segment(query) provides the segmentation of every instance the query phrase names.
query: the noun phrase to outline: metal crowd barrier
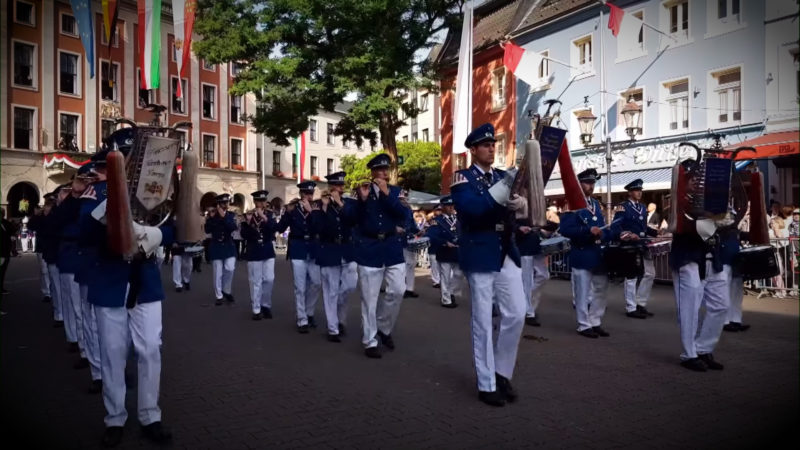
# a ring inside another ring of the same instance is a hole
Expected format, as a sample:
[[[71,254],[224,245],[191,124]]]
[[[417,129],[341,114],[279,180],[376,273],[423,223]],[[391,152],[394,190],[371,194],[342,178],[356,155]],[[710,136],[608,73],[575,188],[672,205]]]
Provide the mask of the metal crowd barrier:
[[[749,281],[745,282],[746,292],[759,298],[770,296],[780,298],[800,298],[800,274],[798,274],[798,262],[800,258],[800,242],[797,237],[778,239],[772,239],[771,244],[776,250],[781,275],[769,279]],[[571,272],[568,254],[556,254],[549,257],[548,266],[552,277],[569,279]],[[654,260],[655,272],[655,281],[672,284],[672,272],[669,266],[669,253],[657,256]]]

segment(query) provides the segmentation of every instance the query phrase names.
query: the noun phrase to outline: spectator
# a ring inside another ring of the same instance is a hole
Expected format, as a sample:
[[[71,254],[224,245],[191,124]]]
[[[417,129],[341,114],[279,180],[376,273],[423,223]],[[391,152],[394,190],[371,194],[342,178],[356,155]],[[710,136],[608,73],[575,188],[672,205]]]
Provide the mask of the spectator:
[[[5,288],[5,277],[12,253],[12,251],[15,246],[14,237],[17,230],[15,225],[11,222],[5,219],[5,208],[0,208],[0,294],[4,295],[9,293]],[[0,313],[5,314],[0,308]]]
[[[778,214],[770,220],[769,229],[769,236],[772,241],[772,245],[778,249],[778,262],[780,274],[773,278],[774,287],[778,290],[775,296],[779,298],[784,298],[786,286],[784,285],[783,276],[787,270],[792,270],[786,264],[787,260],[786,258],[787,254],[788,234],[786,220],[781,214],[781,210],[778,208]],[[773,211],[776,203],[773,203]]]

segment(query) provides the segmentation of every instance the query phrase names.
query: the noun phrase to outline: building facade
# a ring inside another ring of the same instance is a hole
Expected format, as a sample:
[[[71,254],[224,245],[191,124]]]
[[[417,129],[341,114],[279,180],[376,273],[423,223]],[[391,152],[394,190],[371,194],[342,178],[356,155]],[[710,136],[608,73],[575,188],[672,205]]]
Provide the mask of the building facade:
[[[396,138],[398,142],[434,142],[441,143],[440,122],[441,115],[440,108],[440,99],[438,93],[424,89],[418,90],[413,90],[405,95],[404,103],[414,105],[419,111],[416,117],[408,117],[401,108],[398,114],[400,118],[406,123],[397,129]]]

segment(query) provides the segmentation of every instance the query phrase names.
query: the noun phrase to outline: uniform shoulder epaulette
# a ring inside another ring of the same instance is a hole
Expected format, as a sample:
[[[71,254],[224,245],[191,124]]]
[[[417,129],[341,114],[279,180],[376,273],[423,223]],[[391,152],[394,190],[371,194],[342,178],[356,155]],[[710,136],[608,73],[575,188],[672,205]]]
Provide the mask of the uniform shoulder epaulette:
[[[626,210],[624,202],[619,204],[617,204],[614,208],[614,212],[625,212]]]
[[[468,181],[466,177],[462,172],[461,170],[455,172],[453,176],[453,180],[451,184],[451,187],[457,185],[465,183],[469,182]]]
[[[96,193],[94,187],[90,185],[86,189],[83,193],[80,198],[83,199],[83,198],[96,200],[97,198]]]

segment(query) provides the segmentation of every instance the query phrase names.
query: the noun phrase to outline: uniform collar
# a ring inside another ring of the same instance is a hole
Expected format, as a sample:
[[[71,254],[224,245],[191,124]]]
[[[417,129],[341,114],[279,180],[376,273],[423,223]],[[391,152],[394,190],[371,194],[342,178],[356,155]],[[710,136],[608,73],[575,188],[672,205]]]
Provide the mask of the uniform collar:
[[[487,173],[487,172],[482,169],[481,167],[476,164],[472,164],[472,167],[476,168],[481,175],[483,175]],[[490,166],[489,173],[491,173],[493,176],[494,171]]]

